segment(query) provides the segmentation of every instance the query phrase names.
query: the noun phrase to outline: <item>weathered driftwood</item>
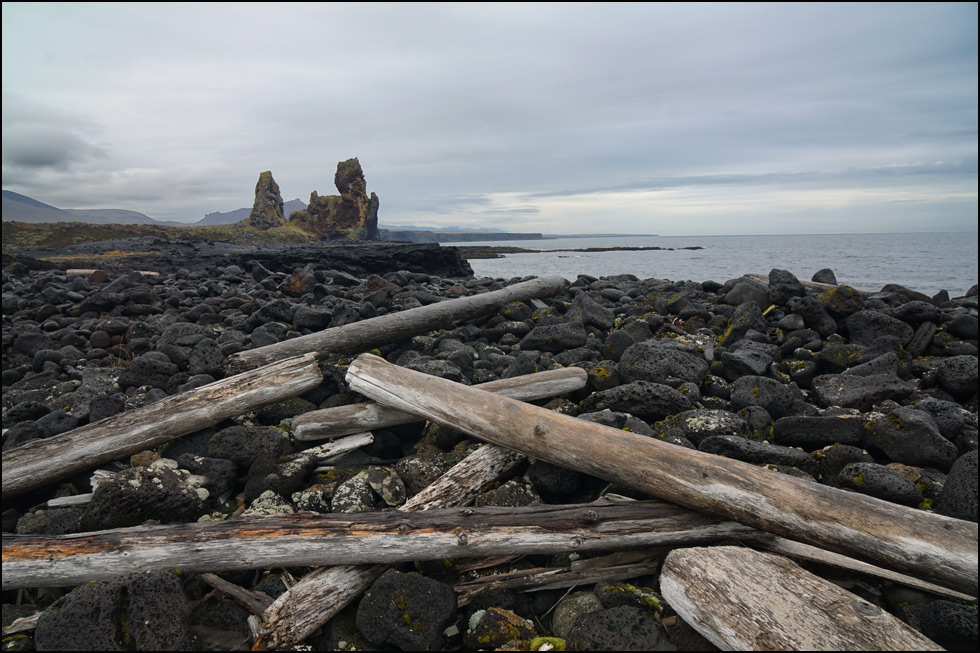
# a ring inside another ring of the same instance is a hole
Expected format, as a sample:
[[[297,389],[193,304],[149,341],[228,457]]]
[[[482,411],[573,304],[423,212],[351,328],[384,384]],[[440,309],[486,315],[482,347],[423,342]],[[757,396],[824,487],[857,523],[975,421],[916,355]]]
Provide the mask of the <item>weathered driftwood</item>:
[[[967,593],[977,591],[977,524],[929,513],[763,469],[747,463],[672,445],[658,440],[581,420],[390,364],[378,357],[364,354],[351,363],[347,377],[352,389],[374,400],[536,458],[622,484],[693,509],[728,518],[753,527],[897,569]]]
[[[831,284],[810,281],[800,280],[800,283],[809,290],[820,291],[830,290],[839,287]],[[768,284],[770,275],[753,273],[743,275],[743,276],[760,280]],[[867,296],[873,294],[873,291],[869,291],[851,288],[861,295]]]
[[[354,450],[374,442],[374,435],[369,432],[358,433],[304,450],[289,457],[287,462],[282,464],[293,466],[297,469],[311,465],[319,461],[329,462],[333,461]],[[280,473],[287,471],[283,469]]]
[[[534,568],[485,576],[455,585],[454,589],[457,594],[458,606],[466,605],[479,593],[490,590],[501,589],[526,592],[565,588],[604,582],[615,582],[655,573],[660,565],[660,557],[646,550],[623,552],[573,562],[567,567]],[[623,556],[631,553],[640,554],[635,556]],[[578,562],[590,562],[579,566]]]
[[[2,626],[2,635],[6,636],[34,629],[43,613],[43,610],[30,616],[16,619],[8,626]]]
[[[308,412],[294,418],[291,427],[296,440],[312,440],[337,437],[341,435],[389,427],[419,421],[419,417],[371,402],[364,402]],[[535,373],[478,385],[481,389],[518,400],[527,401],[565,394],[583,388],[587,382],[587,373],[581,368],[571,367]]]
[[[193,572],[337,564],[384,563],[516,553],[538,554],[674,544],[703,543],[751,533],[751,529],[659,501],[599,502],[575,505],[539,505],[517,508],[496,507],[437,509],[414,512],[373,512],[350,514],[300,514],[202,523],[144,526],[60,536],[3,535],[2,588],[72,586],[89,581],[117,577],[134,571],[174,567]]]
[[[306,575],[295,585],[279,596],[264,614],[260,628],[263,646],[279,648],[300,642],[330,619],[364,591],[387,569],[387,565],[341,565],[321,568]],[[447,508],[467,505],[488,486],[524,459],[523,455],[488,443],[465,458],[434,482],[406,502],[400,510],[411,512],[433,508]]]
[[[359,565],[340,565],[320,568],[310,573],[274,601],[262,616],[262,621],[257,630],[261,634],[254,650],[275,649],[286,647],[304,640],[357,598],[388,569],[388,565],[363,564]]]
[[[254,592],[232,583],[212,573],[207,572],[200,575],[201,579],[213,588],[234,599],[253,614],[261,614],[272,603],[272,599],[267,595],[261,592]]]
[[[446,508],[468,505],[492,483],[512,469],[525,458],[522,454],[493,445],[485,445],[448,471],[427,487],[406,501],[401,510],[411,512],[436,508]]]
[[[976,596],[960,592],[904,574],[870,564],[836,553],[760,531],[756,537],[749,538],[745,543],[775,553],[801,560],[813,562],[880,578],[938,595],[961,601],[976,601]]]
[[[257,408],[293,397],[317,386],[323,379],[313,355],[304,355],[231,377],[173,396],[135,410],[127,411],[47,439],[34,440],[2,454],[2,492],[6,498],[71,476],[77,473],[155,446]]]
[[[895,617],[849,592],[804,570],[786,558],[741,547],[719,546],[676,550],[667,555],[660,577],[660,589],[668,603],[684,620],[715,645],[725,650],[942,650],[939,646]]]
[[[94,268],[90,268],[80,269],[72,268],[65,271],[66,275],[70,276],[74,275],[81,276],[90,276],[98,270]],[[158,276],[161,274],[157,271],[136,270],[137,273],[143,276]]]
[[[455,299],[368,319],[270,345],[234,354],[226,359],[225,373],[236,373],[286,358],[311,352],[321,356],[352,353],[407,339],[415,335],[451,326],[454,322],[470,319],[497,309],[507,303],[554,295],[564,289],[568,282],[555,274],[512,285],[500,290]]]
[[[83,494],[62,497],[58,497],[51,499],[47,502],[47,507],[50,508],[77,506],[84,505],[90,503],[95,493],[87,493]]]

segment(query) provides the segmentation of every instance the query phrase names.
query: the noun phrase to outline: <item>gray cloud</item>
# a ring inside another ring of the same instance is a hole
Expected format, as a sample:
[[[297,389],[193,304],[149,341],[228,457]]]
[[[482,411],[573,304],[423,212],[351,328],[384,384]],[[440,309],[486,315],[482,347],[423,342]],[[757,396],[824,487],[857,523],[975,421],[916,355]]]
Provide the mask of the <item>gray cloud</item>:
[[[977,109],[977,5],[710,5],[608,4],[600,5],[287,5],[256,15],[223,5],[39,5],[8,3],[3,6],[4,186],[51,203],[53,195],[165,217],[191,219],[249,204],[258,172],[271,169],[287,199],[332,192],[336,161],[359,156],[371,190],[380,195],[382,223],[466,224],[540,230],[560,224],[569,231],[588,231],[597,210],[604,214],[600,230],[632,232],[655,218],[696,230],[716,229],[715,215],[751,213],[753,226],[783,233],[806,205],[857,230],[875,230],[886,203],[904,202],[909,223],[932,229],[937,211],[959,216],[976,209]]]
[[[81,117],[32,103],[5,92],[3,96],[2,160],[4,165],[16,168],[47,168],[66,169],[72,164],[95,158],[107,158],[107,152],[102,146],[94,142],[89,135],[99,130],[98,125]]]
[[[67,169],[71,164],[85,161],[94,157],[107,157],[104,149],[87,141],[75,134],[55,128],[45,127],[27,127],[20,129],[4,130],[2,151],[3,163],[10,166],[26,168],[50,168]]]

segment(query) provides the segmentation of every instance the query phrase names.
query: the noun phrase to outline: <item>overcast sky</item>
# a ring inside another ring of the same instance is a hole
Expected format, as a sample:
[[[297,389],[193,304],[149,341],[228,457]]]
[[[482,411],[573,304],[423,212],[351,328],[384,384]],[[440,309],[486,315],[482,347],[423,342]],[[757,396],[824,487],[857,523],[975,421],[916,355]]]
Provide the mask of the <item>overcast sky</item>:
[[[554,233],[765,234],[976,230],[977,211],[978,4],[548,5],[153,4],[61,5],[4,2],[2,6],[2,187],[61,208],[119,208],[139,211],[158,219],[196,221],[209,212],[251,206],[259,172],[271,170],[286,200],[333,193],[336,162],[358,156],[370,191],[379,194],[381,225],[467,226]]]

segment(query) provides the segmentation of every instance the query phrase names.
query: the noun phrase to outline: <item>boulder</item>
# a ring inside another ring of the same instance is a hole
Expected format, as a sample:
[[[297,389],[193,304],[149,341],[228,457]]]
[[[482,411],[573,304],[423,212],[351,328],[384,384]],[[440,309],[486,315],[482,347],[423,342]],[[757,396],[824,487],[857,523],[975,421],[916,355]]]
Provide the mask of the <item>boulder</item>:
[[[806,290],[802,283],[789,271],[774,268],[770,271],[768,279],[769,279],[770,303],[777,306],[782,306],[786,304],[790,298],[806,296]]]
[[[946,479],[937,512],[944,515],[974,522],[978,522],[978,455],[976,450],[963,455],[953,464]]]
[[[748,406],[758,406],[763,408],[775,419],[785,416],[790,412],[796,400],[796,396],[791,387],[771,378],[759,376],[744,376],[733,382],[731,400],[733,409],[739,410]]]
[[[865,419],[857,415],[845,415],[831,416],[793,416],[781,417],[775,421],[773,437],[777,444],[792,447],[798,447],[807,451],[811,451],[836,444],[855,446],[862,446],[865,435]]]
[[[165,523],[197,520],[204,508],[201,495],[188,483],[187,475],[163,466],[152,468],[130,468],[99,484],[79,523],[80,529],[86,531],[136,526],[147,520],[154,520]]]
[[[887,399],[900,400],[910,395],[913,390],[911,386],[894,375],[886,374],[872,374],[867,376],[827,374],[814,378],[811,387],[819,403],[825,406],[838,406],[846,408],[856,408],[866,412],[875,404]]]
[[[106,651],[144,650],[194,650],[200,646],[190,627],[189,621],[192,605],[183,591],[181,580],[173,569],[134,573],[117,580],[98,581],[82,585],[54,602],[40,617],[35,632],[36,650],[100,650]]]
[[[864,429],[866,434],[865,447],[878,449],[893,461],[909,465],[924,467],[934,467],[944,471],[948,470],[957,456],[957,446],[942,436],[934,419],[927,413],[911,407],[899,407],[887,415],[880,413],[871,413]]]
[[[642,651],[666,651],[677,650],[656,618],[647,610],[629,606],[621,606],[585,614],[576,624],[567,637],[571,650],[593,651],[597,650]]]
[[[698,446],[698,450],[758,465],[767,464],[796,468],[815,477],[819,469],[816,461],[808,454],[800,449],[751,440],[735,435],[721,435],[704,438]]]
[[[637,381],[592,394],[582,402],[582,410],[586,412],[601,411],[607,409],[617,412],[624,412],[649,421],[655,421],[691,408],[691,401],[682,393],[666,385],[647,381]]]
[[[958,399],[966,399],[977,393],[978,381],[978,360],[976,356],[966,355],[948,357],[940,365],[938,369],[938,381],[941,388]]]
[[[715,409],[694,409],[671,415],[655,425],[654,431],[660,439],[666,439],[671,436],[677,436],[685,438],[696,446],[705,438],[720,435],[732,435],[740,433],[745,428],[745,421],[739,416],[727,410]]]
[[[879,312],[862,310],[854,313],[847,318],[846,325],[852,343],[870,345],[880,337],[895,337],[901,345],[907,344],[912,338],[914,331],[907,323]]]
[[[846,465],[839,474],[838,480],[841,487],[849,489],[880,499],[912,507],[918,506],[923,498],[922,492],[909,480],[899,472],[889,467],[875,463],[856,462]]]
[[[533,623],[529,620],[521,617],[512,611],[496,607],[491,607],[485,610],[480,610],[474,613],[467,623],[468,627],[463,641],[465,648],[469,650],[489,649],[494,650],[507,650],[507,646],[520,641],[532,639],[536,635]]]
[[[538,350],[556,353],[586,345],[587,335],[581,322],[575,321],[534,327],[521,341],[521,350]]]
[[[455,594],[452,587],[416,573],[402,573],[390,568],[367,591],[357,608],[356,625],[365,638],[374,643],[392,645],[404,650],[441,650],[443,646],[442,635],[457,606]]]
[[[708,372],[708,363],[694,352],[693,348],[686,347],[668,339],[638,342],[627,348],[621,356],[619,367],[620,372],[627,381],[649,381],[662,384],[669,376],[699,384]]]
[[[838,284],[835,274],[830,268],[823,268],[817,272],[811,277],[811,281],[821,283],[837,286]]]
[[[575,296],[571,305],[565,315],[566,321],[577,321],[606,330],[610,329],[613,325],[615,320],[615,314],[612,310],[597,304],[586,292],[579,292]]]

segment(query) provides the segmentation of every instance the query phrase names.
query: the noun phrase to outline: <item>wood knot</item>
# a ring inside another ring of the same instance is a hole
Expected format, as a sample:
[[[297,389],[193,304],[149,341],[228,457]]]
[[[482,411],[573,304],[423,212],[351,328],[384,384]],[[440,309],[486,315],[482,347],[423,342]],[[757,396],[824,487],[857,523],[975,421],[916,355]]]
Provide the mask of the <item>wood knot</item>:
[[[535,436],[541,436],[545,435],[547,431],[543,425],[538,424],[534,426],[533,432]]]
[[[870,617],[874,617],[881,614],[881,609],[874,605],[860,600],[855,600],[850,604],[853,610],[859,614]]]

